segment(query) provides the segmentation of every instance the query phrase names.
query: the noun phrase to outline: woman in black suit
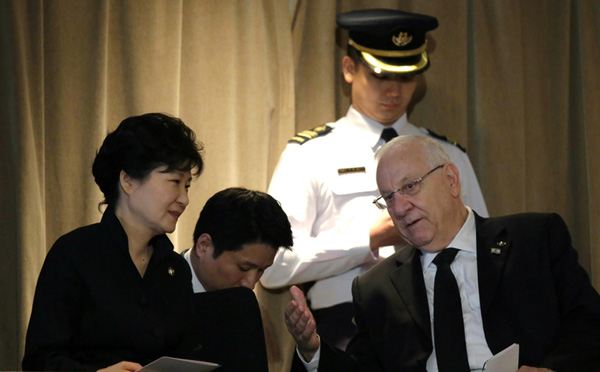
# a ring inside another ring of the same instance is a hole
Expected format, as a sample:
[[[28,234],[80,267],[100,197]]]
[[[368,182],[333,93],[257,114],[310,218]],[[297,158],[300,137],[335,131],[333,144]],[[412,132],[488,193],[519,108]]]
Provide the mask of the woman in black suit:
[[[48,253],[38,280],[26,341],[22,370],[82,371],[111,370],[133,371],[163,355],[179,356],[182,349],[186,326],[186,314],[192,292],[190,271],[185,260],[173,250],[173,246],[166,234],[174,231],[179,217],[188,205],[188,189],[193,177],[199,175],[203,169],[202,146],[196,142],[194,132],[179,119],[167,115],[154,113],[124,119],[116,130],[106,137],[94,161],[92,173],[105,198],[106,209],[100,222],[77,229],[59,238]]]

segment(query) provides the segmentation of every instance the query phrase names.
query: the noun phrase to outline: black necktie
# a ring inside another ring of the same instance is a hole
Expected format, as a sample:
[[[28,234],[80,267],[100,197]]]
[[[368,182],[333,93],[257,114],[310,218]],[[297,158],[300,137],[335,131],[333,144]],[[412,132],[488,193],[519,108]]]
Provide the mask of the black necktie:
[[[433,262],[437,267],[434,285],[434,334],[436,355],[438,364],[438,370],[441,372],[466,372],[470,371],[466,348],[463,318],[460,296],[456,280],[450,268],[450,264],[453,260],[458,252],[456,248],[447,248],[442,251],[434,258]]]
[[[398,136],[397,132],[396,131],[394,128],[388,127],[389,128],[384,128],[382,132],[381,137],[386,143],[392,139]]]

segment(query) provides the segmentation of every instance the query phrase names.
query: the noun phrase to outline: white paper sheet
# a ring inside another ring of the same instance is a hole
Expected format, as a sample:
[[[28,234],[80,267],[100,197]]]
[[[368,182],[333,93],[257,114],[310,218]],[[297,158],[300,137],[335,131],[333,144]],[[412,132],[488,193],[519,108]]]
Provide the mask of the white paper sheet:
[[[519,345],[515,343],[495,355],[488,360],[485,365],[484,371],[489,372],[516,372],[518,369],[519,349]]]
[[[219,367],[220,365],[208,362],[168,357],[161,357],[138,370],[137,372],[171,372],[175,371],[180,372],[209,372]]]

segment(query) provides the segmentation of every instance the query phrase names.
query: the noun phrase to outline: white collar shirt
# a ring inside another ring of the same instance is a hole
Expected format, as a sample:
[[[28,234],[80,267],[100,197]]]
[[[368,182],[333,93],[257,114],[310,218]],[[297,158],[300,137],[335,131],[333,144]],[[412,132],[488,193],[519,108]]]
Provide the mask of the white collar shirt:
[[[492,355],[485,338],[481,313],[478,283],[476,232],[474,212],[467,206],[468,216],[461,229],[448,246],[460,250],[451,264],[451,269],[456,279],[459,289],[463,315],[468,358],[471,371],[481,371],[485,363]],[[429,308],[432,336],[434,341],[433,328],[433,311],[434,281],[437,268],[432,262],[438,253],[422,253],[421,260]],[[438,372],[435,346],[427,362],[427,372]]]
[[[192,275],[192,279],[193,291],[195,293],[202,293],[206,292],[206,290],[197,277],[191,262],[191,253],[193,248],[188,250],[183,254],[183,255],[186,260],[189,264]]]
[[[335,129],[338,130],[348,130],[348,138],[360,138],[363,143],[367,143],[372,148],[374,152],[386,142],[381,137],[382,131],[386,128],[393,128],[397,133],[421,135],[423,134],[420,130],[408,122],[407,116],[406,112],[390,126],[385,126],[378,122],[359,112],[351,105],[344,119],[353,125],[343,126]]]

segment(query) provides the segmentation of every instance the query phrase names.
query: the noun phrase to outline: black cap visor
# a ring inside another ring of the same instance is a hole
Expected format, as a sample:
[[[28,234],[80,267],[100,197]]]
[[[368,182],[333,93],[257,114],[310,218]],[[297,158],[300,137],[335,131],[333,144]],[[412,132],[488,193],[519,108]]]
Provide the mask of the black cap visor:
[[[382,74],[405,75],[414,75],[426,71],[430,63],[426,52],[425,51],[417,56],[402,58],[377,57],[369,53],[363,52],[359,52],[361,59],[365,65],[375,72]]]

